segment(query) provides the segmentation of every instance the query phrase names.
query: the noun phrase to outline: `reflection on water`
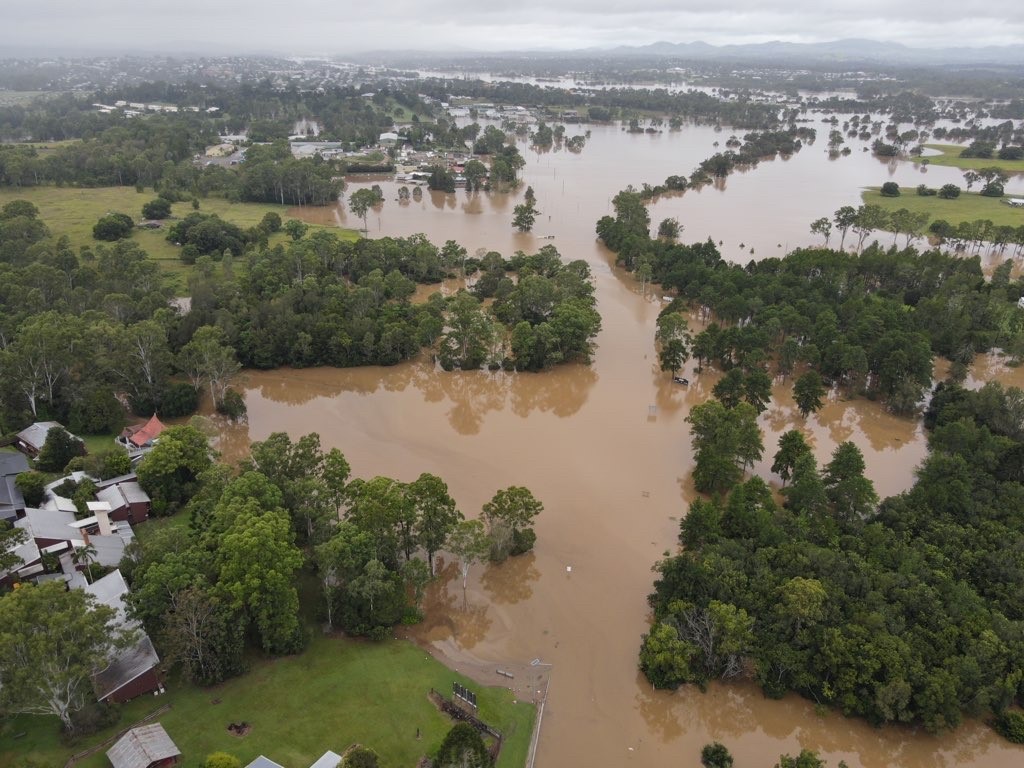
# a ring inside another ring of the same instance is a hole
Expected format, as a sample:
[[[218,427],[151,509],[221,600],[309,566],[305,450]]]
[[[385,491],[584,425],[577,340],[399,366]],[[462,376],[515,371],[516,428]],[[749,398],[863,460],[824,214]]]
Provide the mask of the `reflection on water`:
[[[453,238],[469,250],[498,250],[506,256],[552,242],[566,259],[586,259],[593,271],[602,323],[593,367],[568,366],[542,374],[442,372],[425,359],[386,368],[251,371],[241,385],[248,408],[248,424],[226,427],[219,445],[230,459],[273,432],[320,433],[324,446],[341,448],[356,476],[388,475],[409,482],[425,471],[444,477],[464,514],[473,518],[496,490],[513,484],[528,486],[546,506],[536,525],[536,552],[493,567],[473,566],[465,593],[455,565],[447,561],[425,597],[427,619],[412,633],[448,653],[497,662],[538,659],[555,664],[537,764],[615,768],[627,762],[651,768],[696,764],[701,746],[716,739],[727,743],[739,766],[771,766],[781,753],[815,748],[834,766],[842,758],[853,768],[960,766],[1003,768],[1024,764],[1024,754],[977,721],[938,737],[900,728],[876,729],[833,712],[821,716],[802,698],[767,701],[752,684],[712,685],[705,695],[691,687],[674,693],[653,691],[637,671],[637,649],[649,618],[645,599],[654,581],[650,568],[677,543],[678,521],[695,495],[690,478],[693,462],[686,415],[709,395],[719,375],[709,369],[698,375],[692,360],[681,373],[691,384],[680,387],[658,370],[652,334],[662,302],[656,288],[641,289],[594,238],[594,222],[611,210],[611,196],[630,183],[659,182],[671,173],[689,173],[722,136],[707,127],[649,137],[628,135],[611,126],[595,126],[584,152],[526,153],[525,181],[534,187],[542,215],[533,234],[518,234],[511,226],[511,210],[524,193],[430,194],[399,207],[394,183],[359,179],[348,190],[380,182],[389,201],[370,220],[371,233],[400,236],[423,232],[437,244]],[[812,242],[808,222],[859,200],[859,187],[891,179],[916,187],[921,173],[911,164],[883,165],[864,152],[831,161],[821,147],[809,146],[785,162],[764,162],[754,171],[730,176],[725,189],[663,197],[651,206],[652,221],[678,216],[688,241],[713,237],[727,257],[743,263]],[[819,462],[826,462],[838,443],[849,439],[859,446],[880,496],[906,490],[927,448],[919,422],[887,414],[878,404],[834,394],[820,412],[804,419],[793,405],[791,380],[779,379],[760,423],[765,435],[765,457],[752,471],[779,486],[769,470],[780,434],[793,427],[805,433]],[[985,357],[972,370],[972,387],[991,376],[1022,385],[1024,373]],[[350,221],[341,207],[295,212],[309,219]],[[931,167],[929,185],[961,181],[958,170]],[[416,298],[457,290],[457,282],[421,289]]]

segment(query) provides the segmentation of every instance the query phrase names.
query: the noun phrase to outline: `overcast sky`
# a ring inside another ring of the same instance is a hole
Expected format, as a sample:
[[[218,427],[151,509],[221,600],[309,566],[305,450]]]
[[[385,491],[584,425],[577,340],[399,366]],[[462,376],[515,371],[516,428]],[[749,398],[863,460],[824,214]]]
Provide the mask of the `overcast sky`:
[[[821,42],[845,37],[901,42],[914,47],[1003,45],[1024,42],[1024,4],[1019,0],[987,0],[983,3],[958,0],[764,0],[515,0],[503,3],[486,0],[387,0],[378,3],[343,0],[177,0],[157,4],[148,0],[3,0],[0,4],[0,57],[5,50],[22,55],[35,46],[47,54],[64,49],[117,52],[127,50],[254,52],[267,51],[296,55],[341,54],[370,50],[536,50],[702,40],[714,44],[776,41]]]

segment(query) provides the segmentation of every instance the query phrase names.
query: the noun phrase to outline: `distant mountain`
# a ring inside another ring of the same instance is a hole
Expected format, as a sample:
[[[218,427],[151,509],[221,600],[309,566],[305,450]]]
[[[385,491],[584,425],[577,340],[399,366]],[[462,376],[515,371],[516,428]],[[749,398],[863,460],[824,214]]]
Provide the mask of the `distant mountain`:
[[[1024,65],[1024,44],[972,48],[966,47],[941,49],[913,48],[902,44],[860,39],[845,39],[820,43],[793,43],[778,41],[756,44],[728,45],[717,46],[702,42],[681,43],[659,42],[641,46],[620,46],[604,50],[605,55],[628,57],[668,57],[693,60],[779,61],[832,63],[841,62],[873,64],[917,64],[921,65],[948,64],[968,65],[979,64]]]

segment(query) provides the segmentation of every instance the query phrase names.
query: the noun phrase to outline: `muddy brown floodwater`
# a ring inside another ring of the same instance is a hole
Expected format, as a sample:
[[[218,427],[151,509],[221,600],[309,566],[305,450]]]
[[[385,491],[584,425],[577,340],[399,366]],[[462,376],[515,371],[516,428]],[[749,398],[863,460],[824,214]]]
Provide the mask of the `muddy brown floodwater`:
[[[387,368],[285,370],[247,373],[244,385],[249,424],[225,430],[220,444],[228,457],[244,454],[249,442],[283,430],[295,437],[314,431],[347,455],[357,476],[387,475],[408,481],[427,471],[444,477],[463,511],[473,517],[496,490],[514,484],[528,486],[546,506],[537,523],[537,551],[495,567],[474,566],[466,595],[450,567],[427,595],[426,620],[411,634],[458,663],[553,663],[537,763],[540,767],[634,765],[655,768],[696,764],[701,746],[715,739],[727,744],[740,766],[771,766],[781,753],[813,748],[829,760],[867,768],[953,766],[1008,768],[1024,763],[1024,753],[975,720],[941,737],[901,728],[876,729],[831,711],[821,715],[801,697],[767,701],[752,684],[713,685],[705,695],[691,687],[672,693],[653,691],[637,670],[637,653],[649,619],[645,598],[652,588],[652,566],[675,547],[678,523],[694,494],[688,478],[693,464],[685,415],[708,396],[716,377],[687,369],[690,387],[677,386],[658,370],[652,335],[662,299],[613,268],[611,255],[593,240],[594,223],[625,183],[660,180],[673,171],[688,172],[723,134],[700,128],[656,137],[632,136],[601,127],[581,155],[527,152],[526,182],[534,186],[542,214],[534,234],[515,234],[510,225],[513,195],[424,194],[424,201],[400,207],[394,182],[382,182],[389,202],[370,218],[371,235],[426,234],[437,243],[449,239],[507,254],[553,242],[566,259],[585,258],[593,268],[603,325],[593,366],[566,366],[544,374],[446,373],[421,360]],[[678,214],[689,236],[727,240],[726,254],[738,260],[753,243],[758,255],[775,254],[775,243],[804,244],[807,222],[857,199],[856,185],[879,182],[890,174],[888,167],[857,155],[830,163],[812,146],[788,162],[777,161],[729,181],[725,193],[712,189],[655,206],[651,218]],[[794,426],[807,432],[821,461],[842,441],[853,440],[865,454],[869,474],[882,496],[905,490],[926,450],[919,423],[890,416],[872,402],[834,400],[809,420],[798,416],[785,383],[777,382],[773,404],[760,420],[769,457],[780,433]],[[294,212],[346,224],[343,209]],[[979,367],[978,375],[1017,376],[994,363]],[[822,179],[820,171],[842,168],[842,181]],[[771,480],[768,457],[754,471]],[[920,173],[912,168],[893,171],[897,176]]]

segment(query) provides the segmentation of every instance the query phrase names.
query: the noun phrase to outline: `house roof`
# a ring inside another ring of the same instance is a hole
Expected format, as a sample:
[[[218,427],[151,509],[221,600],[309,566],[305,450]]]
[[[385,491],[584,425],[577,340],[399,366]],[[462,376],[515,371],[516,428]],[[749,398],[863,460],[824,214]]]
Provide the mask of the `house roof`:
[[[80,532],[71,525],[75,522],[75,516],[73,512],[55,509],[40,509],[28,508],[25,512],[25,517],[15,522],[16,527],[22,528],[31,537],[37,539],[47,539],[73,541],[81,541],[82,537]]]
[[[45,443],[49,429],[56,427],[63,427],[58,422],[50,421],[44,422],[37,422],[18,433],[17,437],[22,442],[36,451],[40,451]]]
[[[116,654],[107,667],[94,675],[94,681],[99,701],[103,700],[116,691],[159,664],[159,657],[150,639],[141,628],[140,622],[127,618],[124,597],[129,591],[126,583],[119,570],[115,570],[83,589],[95,597],[98,603],[114,608],[116,615],[115,619],[119,625],[135,630],[138,634],[136,642]]]
[[[260,754],[259,756],[245,766],[245,768],[284,768],[281,765]]]
[[[310,766],[310,768],[338,768],[341,761],[341,756],[332,751],[329,750]]]
[[[130,730],[106,753],[114,768],[148,768],[152,763],[181,755],[180,751],[160,724],[156,723],[137,727]]]
[[[159,436],[166,427],[155,414],[143,425],[138,425],[126,428],[121,435],[126,438],[137,447],[142,447]]]
[[[13,520],[17,512],[26,508],[23,496],[16,484],[16,478],[18,474],[29,470],[28,462],[24,454],[9,452],[0,452],[0,519]]]
[[[133,503],[149,503],[151,499],[136,481],[128,481],[100,489],[96,495],[99,500],[106,502],[110,505],[112,511]]]

